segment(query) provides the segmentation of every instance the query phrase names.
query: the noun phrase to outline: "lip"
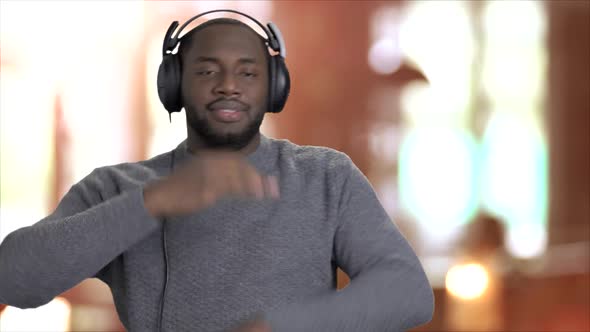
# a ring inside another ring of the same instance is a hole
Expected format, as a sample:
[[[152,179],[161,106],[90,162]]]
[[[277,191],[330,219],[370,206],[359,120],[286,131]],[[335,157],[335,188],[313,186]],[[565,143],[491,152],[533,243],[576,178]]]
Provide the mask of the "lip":
[[[211,111],[232,110],[242,112],[248,111],[249,106],[237,100],[233,99],[224,99],[213,102],[206,107]]]
[[[216,109],[211,111],[211,113],[214,119],[219,122],[228,123],[237,122],[241,120],[243,116],[244,112],[232,109]]]
[[[219,99],[207,105],[207,109],[210,111],[212,116],[216,121],[224,123],[231,123],[238,122],[244,117],[244,113],[250,109],[248,105],[242,102],[235,99]]]

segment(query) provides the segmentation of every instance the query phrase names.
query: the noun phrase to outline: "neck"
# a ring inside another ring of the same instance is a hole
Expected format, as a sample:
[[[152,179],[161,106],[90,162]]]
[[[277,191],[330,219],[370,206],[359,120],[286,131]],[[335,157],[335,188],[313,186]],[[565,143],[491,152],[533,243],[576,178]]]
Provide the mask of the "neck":
[[[227,148],[220,147],[212,148],[208,146],[203,142],[201,138],[194,134],[189,131],[187,142],[188,151],[192,154],[197,154],[203,151],[214,151],[235,152],[241,154],[245,156],[255,151],[258,147],[260,143],[260,133],[258,133],[243,147],[239,149]]]

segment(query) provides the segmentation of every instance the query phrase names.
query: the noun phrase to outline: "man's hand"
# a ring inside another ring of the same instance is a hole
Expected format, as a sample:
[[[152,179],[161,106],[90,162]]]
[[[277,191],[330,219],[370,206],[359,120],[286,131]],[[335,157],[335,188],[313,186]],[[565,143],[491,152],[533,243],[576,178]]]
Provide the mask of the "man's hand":
[[[220,198],[230,195],[245,197],[255,197],[259,199],[268,198],[278,198],[279,194],[278,181],[276,177],[260,175],[254,167],[239,154],[228,152],[202,152],[199,157],[191,160],[168,176],[145,187],[144,192],[144,202],[147,210],[153,217],[167,217],[188,214],[212,205]]]

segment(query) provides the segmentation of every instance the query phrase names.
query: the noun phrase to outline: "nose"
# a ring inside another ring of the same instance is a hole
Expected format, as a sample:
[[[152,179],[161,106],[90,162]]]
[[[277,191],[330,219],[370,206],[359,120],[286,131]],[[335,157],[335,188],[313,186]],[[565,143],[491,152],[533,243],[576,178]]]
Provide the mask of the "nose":
[[[230,73],[226,73],[220,76],[219,82],[217,82],[214,89],[214,94],[228,97],[235,96],[239,95],[241,93],[236,81],[235,76]]]

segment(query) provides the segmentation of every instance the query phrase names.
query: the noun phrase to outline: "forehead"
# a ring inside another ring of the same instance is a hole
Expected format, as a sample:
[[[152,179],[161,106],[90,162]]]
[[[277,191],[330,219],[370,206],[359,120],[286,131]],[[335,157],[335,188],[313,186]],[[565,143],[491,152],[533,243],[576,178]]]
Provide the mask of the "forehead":
[[[215,24],[203,28],[203,29],[195,32],[188,53],[192,57],[198,56],[219,57],[230,56],[259,58],[264,58],[267,51],[264,46],[260,36],[254,31],[246,26],[231,24]]]

